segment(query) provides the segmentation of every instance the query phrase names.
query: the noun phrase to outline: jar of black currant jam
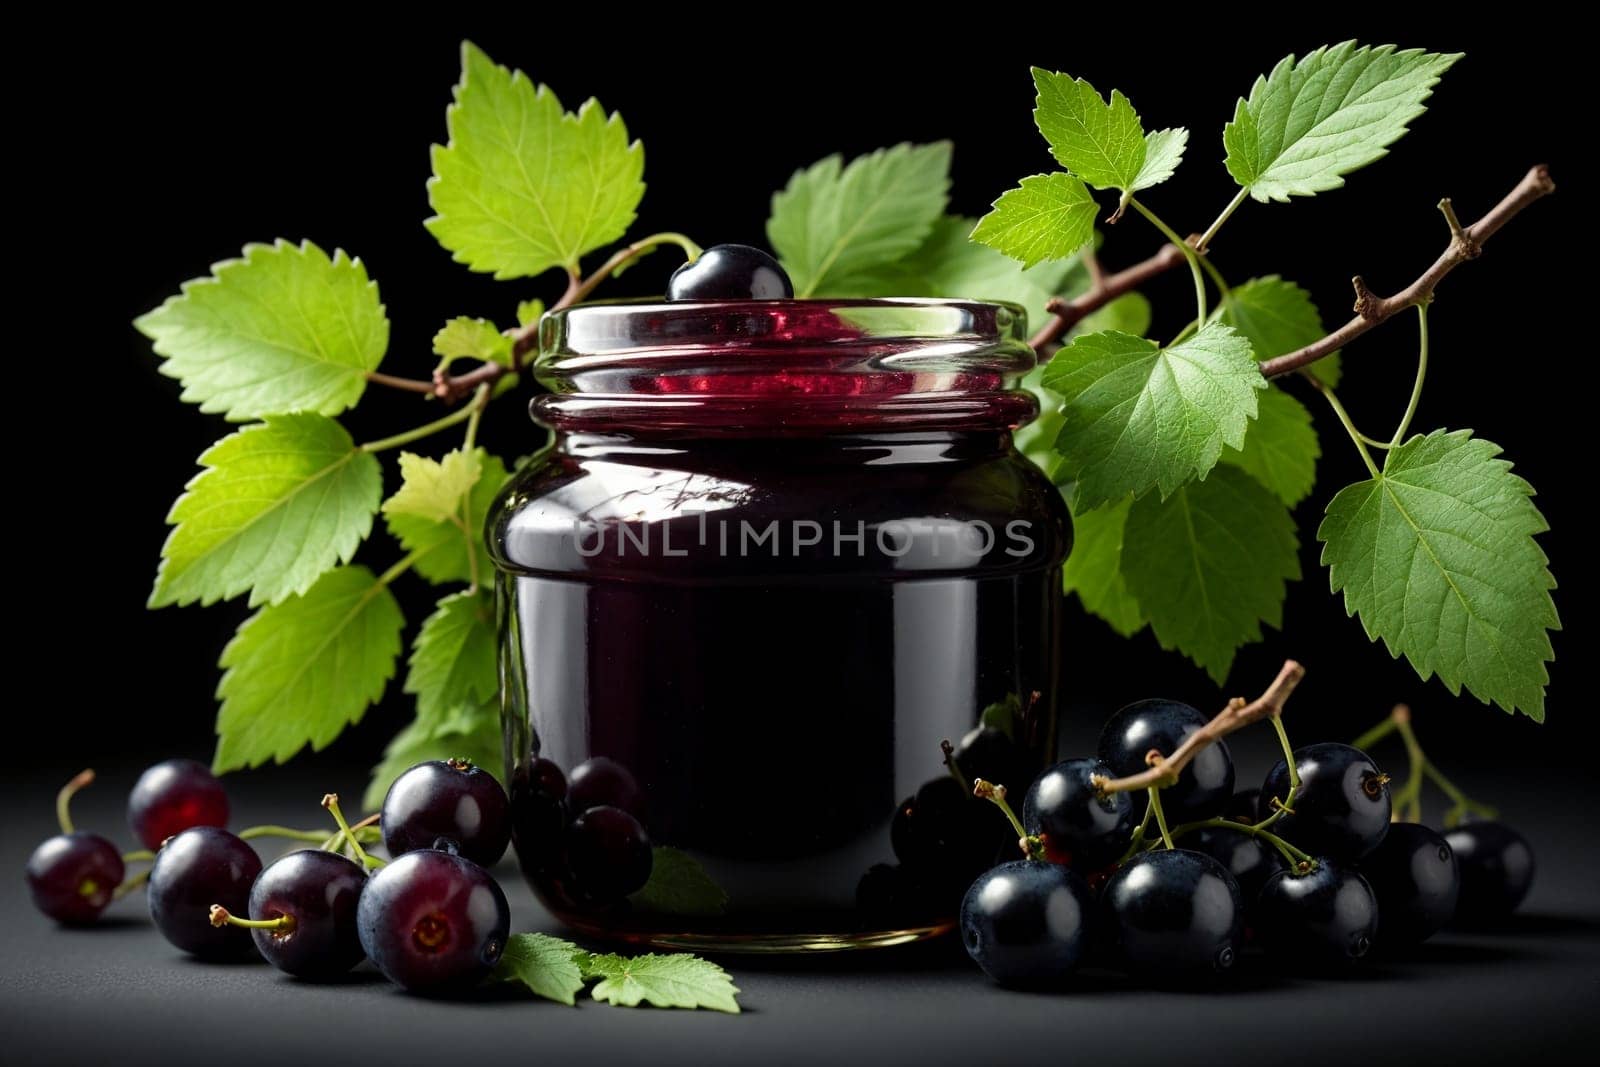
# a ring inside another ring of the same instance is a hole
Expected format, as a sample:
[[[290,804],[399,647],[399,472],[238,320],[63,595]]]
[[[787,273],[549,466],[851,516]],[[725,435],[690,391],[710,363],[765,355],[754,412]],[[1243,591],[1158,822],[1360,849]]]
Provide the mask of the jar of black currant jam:
[[[1063,561],[1071,544],[1070,520],[1057,489],[1012,446],[1012,431],[1036,415],[1036,401],[1015,383],[1034,363],[1020,308],[976,301],[754,301],[588,304],[546,316],[541,329],[533,419],[554,432],[553,445],[519,469],[489,517],[489,542],[498,570],[503,707],[518,858],[549,910],[580,933],[607,940],[714,951],[824,950],[899,944],[946,932],[974,875],[1017,850],[1016,835],[997,806],[969,795],[977,777],[1010,786],[1015,805],[1054,744]]]

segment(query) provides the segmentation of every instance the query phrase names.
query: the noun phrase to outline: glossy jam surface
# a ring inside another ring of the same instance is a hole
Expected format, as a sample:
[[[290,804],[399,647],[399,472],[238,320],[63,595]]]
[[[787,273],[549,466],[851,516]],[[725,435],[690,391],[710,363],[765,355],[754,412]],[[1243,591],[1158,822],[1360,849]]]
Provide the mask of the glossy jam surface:
[[[664,945],[782,950],[893,944],[948,930],[973,873],[904,864],[891,841],[891,824],[924,784],[946,775],[939,744],[969,734],[986,706],[1016,698],[1005,718],[1022,766],[1037,769],[1054,740],[1061,563],[1070,545],[1070,525],[1057,490],[1011,447],[1010,429],[1032,404],[1005,389],[1030,359],[1011,343],[1021,324],[996,326],[992,305],[932,306],[945,325],[972,329],[960,337],[866,337],[846,323],[829,343],[812,304],[773,301],[774,312],[810,322],[802,342],[765,334],[708,345],[709,311],[698,312],[690,342],[673,344],[671,322],[648,326],[667,335],[655,349],[632,337],[623,354],[594,354],[571,335],[625,333],[641,324],[545,324],[566,367],[540,376],[561,393],[535,401],[536,418],[559,429],[556,446],[517,474],[490,519],[490,545],[500,572],[500,622],[515,845],[528,878],[560,919],[594,936]],[[1015,837],[997,811],[981,807],[956,818],[988,863]],[[653,410],[679,386],[687,406]],[[973,855],[970,839],[948,854]]]

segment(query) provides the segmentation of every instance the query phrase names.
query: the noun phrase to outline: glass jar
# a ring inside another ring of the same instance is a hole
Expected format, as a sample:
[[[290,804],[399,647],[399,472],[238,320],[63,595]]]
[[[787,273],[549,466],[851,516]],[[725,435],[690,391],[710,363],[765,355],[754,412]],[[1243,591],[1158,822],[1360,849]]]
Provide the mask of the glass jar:
[[[955,742],[958,776],[1010,779],[1015,802],[1054,744],[1062,564],[1071,544],[1070,520],[1057,489],[1012,446],[1012,431],[1036,415],[1036,401],[1015,383],[1034,363],[1020,308],[981,302],[869,300],[587,304],[545,317],[535,374],[552,391],[533,400],[533,419],[554,431],[554,443],[514,475],[489,518],[490,550],[497,566],[503,703],[517,853],[529,880],[554,915],[586,935],[625,942],[718,951],[838,949],[904,943],[950,930],[966,885],[997,858],[1015,856],[1015,835],[994,805],[965,797],[940,748]]]

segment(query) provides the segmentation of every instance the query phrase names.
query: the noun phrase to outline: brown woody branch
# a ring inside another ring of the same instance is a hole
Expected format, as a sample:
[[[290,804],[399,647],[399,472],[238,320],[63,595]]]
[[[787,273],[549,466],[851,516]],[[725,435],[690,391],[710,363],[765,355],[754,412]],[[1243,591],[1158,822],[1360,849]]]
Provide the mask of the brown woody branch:
[[[1438,283],[1456,267],[1481,255],[1483,243],[1529,205],[1556,190],[1546,165],[1534,166],[1500,202],[1470,226],[1461,226],[1448,197],[1438,203],[1452,234],[1448,247],[1420,277],[1388,298],[1374,295],[1359,275],[1351,280],[1356,293],[1355,317],[1319,340],[1300,349],[1265,360],[1260,365],[1261,374],[1270,378],[1294,372],[1332,353],[1404,310],[1431,301]]]
[[[1284,704],[1304,675],[1304,668],[1295,660],[1287,660],[1276,678],[1261,696],[1248,703],[1237,697],[1203,727],[1187,737],[1171,754],[1166,756],[1153,748],[1146,756],[1147,770],[1116,780],[1094,775],[1091,781],[1102,795],[1118,792],[1127,792],[1172,786],[1182,771],[1199,752],[1222,738],[1248,725],[1282,713]]]
[[[1161,274],[1185,262],[1184,251],[1168,243],[1149,258],[1111,275],[1103,274],[1093,253],[1087,253],[1086,260],[1090,270],[1091,284],[1089,290],[1070,300],[1052,298],[1045,306],[1053,317],[1030,338],[1030,344],[1037,352],[1060,339],[1064,333],[1094,311]]]

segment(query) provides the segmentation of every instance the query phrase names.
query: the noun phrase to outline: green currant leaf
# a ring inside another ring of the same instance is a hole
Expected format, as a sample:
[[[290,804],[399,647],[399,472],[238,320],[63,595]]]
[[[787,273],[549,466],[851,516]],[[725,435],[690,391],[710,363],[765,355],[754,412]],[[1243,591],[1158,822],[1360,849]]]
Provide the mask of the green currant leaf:
[[[545,309],[543,301],[536,299],[519,301],[516,311],[516,315],[519,326],[528,326],[536,322],[543,316]]]
[[[1147,147],[1141,122],[1129,99],[1116,89],[1112,91],[1109,103],[1085,80],[1035,67],[1031,70],[1037,93],[1034,120],[1056,160],[1067,170],[1097,189],[1130,189],[1146,159]]]
[[[1220,465],[1204,480],[1184,485],[1164,500],[1151,493],[1134,502],[1129,510],[1123,540],[1122,571],[1129,591],[1146,614],[1162,647],[1177,649],[1207,671],[1218,684],[1225,681],[1239,646],[1261,639],[1261,622],[1279,629],[1287,581],[1300,578],[1294,522],[1283,502],[1243,471]]]
[[[948,198],[951,148],[949,141],[918,146],[902,144],[856,158],[846,166],[837,154],[795,173],[784,190],[774,195],[766,234],[791,279],[798,297],[853,295],[857,277],[909,255],[922,244],[945,209]]]
[[[1164,349],[1146,339],[1112,331],[1080,336],[1054,356],[1042,377],[1043,386],[1064,398],[1064,422],[1055,445],[1076,483],[1075,505],[1086,511],[1130,493],[1138,497],[1155,488],[1165,497],[1189,480],[1206,477],[1226,446],[1242,447],[1248,423],[1257,414],[1257,392],[1267,385],[1255,367],[1248,341],[1226,324],[1210,323],[1186,340]]]
[[[1144,161],[1134,179],[1129,191],[1136,192],[1162,183],[1169,179],[1181,163],[1187,144],[1189,132],[1186,128],[1179,127],[1152,131],[1145,135],[1146,152]]]
[[[415,639],[404,691],[417,697],[418,719],[434,720],[463,704],[484,704],[496,695],[498,684],[493,596],[482,591],[450,594],[440,599],[435,611],[424,621]]]
[[[1326,333],[1318,310],[1307,292],[1299,286],[1274,275],[1249,280],[1233,289],[1224,298],[1217,311],[1220,320],[1236,328],[1250,340],[1257,360],[1264,360],[1296,350],[1321,339]],[[1310,365],[1310,372],[1329,387],[1338,387],[1341,375],[1340,355],[1336,352]]]
[[[980,220],[970,236],[972,240],[989,246],[1019,261],[1027,268],[1043,261],[1062,259],[1075,253],[1092,240],[1096,205],[1083,181],[1069,174],[1058,172],[1023,178],[1019,187],[1003,193],[994,203],[991,211]]]
[[[451,319],[433,337],[432,351],[447,361],[470,359],[510,366],[512,359],[512,340],[486,319],[462,316]]]
[[[281,239],[272,245],[246,245],[242,258],[214,264],[210,276],[185,283],[180,293],[134,321],[137,329],[152,341],[154,350],[164,358],[160,372],[183,383],[182,399],[236,422],[294,410],[334,415],[354,405],[364,391],[367,373],[378,366],[388,345],[389,326],[376,284],[369,280],[364,265],[337,249],[331,258],[311,241],[295,245]]]
[[[1079,255],[1025,269],[1014,260],[989,247],[969,240],[976,220],[949,215],[938,221],[927,241],[917,251],[894,266],[899,275],[880,278],[882,285],[860,295],[907,296],[928,296],[953,299],[998,300],[1023,305],[1031,323],[1040,323],[1046,318],[1045,303],[1054,296],[1073,296],[1088,286],[1088,275]]]
[[[633,221],[644,192],[642,145],[630,140],[622,119],[589,99],[574,113],[565,113],[554,92],[494,62],[471,42],[463,44],[462,76],[446,114],[449,145],[433,147],[429,202],[436,214],[424,224],[456,261],[502,280],[536,275],[555,267],[577,270],[581,256],[621,237]]]
[[[1343,591],[1347,613],[1359,614],[1369,639],[1382,638],[1392,656],[1405,655],[1423,679],[1436,675],[1454,695],[1464,687],[1478,699],[1543,721],[1547,664],[1554,656],[1548,632],[1561,628],[1551,593],[1556,584],[1534,536],[1549,527],[1532,501],[1533,489],[1500,457],[1500,447],[1463,431],[1438,431],[1414,437],[1388,452],[1380,475],[1342,489],[1330,502],[1318,533],[1333,592]]]
[[[503,744],[497,704],[483,705],[464,705],[435,720],[416,719],[391,740],[380,763],[376,766],[363,797],[363,808],[378,811],[393,780],[418,763],[431,760],[466,759],[505,783]]]
[[[246,620],[222,652],[219,665],[225,670],[216,693],[223,702],[217,720],[218,745],[213,765],[218,772],[256,766],[270,760],[284,762],[309,743],[315,751],[324,747],[380,697],[394,672],[404,619],[391,591],[363,566],[345,566],[326,572],[307,592],[262,609]]]
[[[475,563],[478,580],[483,581],[489,574],[487,561],[483,558],[482,541],[484,522],[494,499],[509,476],[503,461],[479,448],[475,451],[480,473],[460,511],[441,519],[432,518],[436,511],[419,514],[407,510],[404,504],[398,510],[385,504],[384,512],[387,528],[407,552],[422,551],[412,567],[420,576],[436,584],[473,581]]]
[[[1074,536],[1073,547],[1063,570],[1064,592],[1075,592],[1085,609],[1101,618],[1119,635],[1129,637],[1141,630],[1147,621],[1137,601],[1129,590],[1121,570],[1126,521],[1133,499],[1126,496],[1119,500],[1073,516]]]
[[[694,858],[681,850],[664,846],[657,846],[652,849],[652,866],[649,879],[645,886],[628,897],[633,909],[670,915],[708,917],[725,913],[728,895]]]
[[[1315,50],[1298,61],[1291,55],[1254,83],[1248,99],[1239,99],[1234,119],[1224,129],[1227,171],[1258,201],[1285,201],[1296,195],[1309,195],[1343,186],[1344,176],[1384,156],[1388,146],[1407,132],[1408,124],[1425,110],[1425,102],[1442,74],[1460,58],[1462,54],[1435,54],[1416,49],[1398,51],[1391,45],[1368,47],[1349,41]]]
[[[579,962],[589,954],[571,942],[542,933],[513,934],[508,938],[500,960],[490,977],[491,981],[520,983],[536,996],[570,1006],[576,1006],[576,995],[586,984]]]
[[[1311,414],[1299,400],[1273,385],[1259,395],[1257,418],[1250,424],[1242,449],[1227,448],[1220,461],[1241,467],[1291,507],[1306,497],[1315,485],[1316,462],[1320,455],[1320,443],[1312,424]]]
[[[590,956],[585,963],[585,977],[601,979],[590,994],[596,1000],[630,1008],[645,1003],[664,1008],[704,1008],[736,1014],[740,1012],[736,997],[739,990],[721,966],[688,954],[659,955],[649,954],[631,958],[607,954]]]
[[[483,456],[480,450],[470,452],[454,449],[438,461],[403,451],[398,458],[403,484],[382,506],[385,515],[410,515],[433,522],[460,522],[460,504],[481,476]]]
[[[173,528],[162,549],[162,560],[148,606],[215,602],[249,591],[251,607],[305,592],[325,571],[349,560],[370,531],[383,487],[378,459],[358,449],[344,428],[325,416],[307,413],[269,416],[264,423],[248,426],[214,444],[198,460],[206,469],[192,479],[167,516]]]

